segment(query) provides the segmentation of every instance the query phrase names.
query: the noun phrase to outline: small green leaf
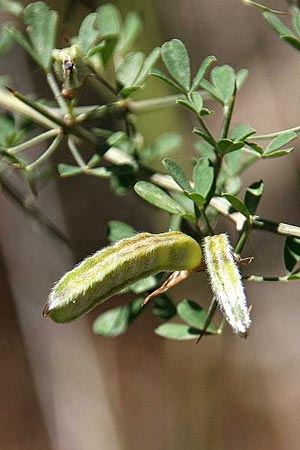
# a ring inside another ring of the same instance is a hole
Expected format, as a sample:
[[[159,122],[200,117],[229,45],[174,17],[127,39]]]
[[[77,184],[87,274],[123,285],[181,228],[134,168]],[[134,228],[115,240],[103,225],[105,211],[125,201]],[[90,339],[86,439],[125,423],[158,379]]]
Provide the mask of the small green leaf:
[[[3,55],[9,51],[12,46],[13,42],[13,40],[9,32],[7,27],[4,26],[1,31],[0,36],[0,55]]]
[[[206,199],[203,195],[193,192],[183,191],[185,192],[183,192],[186,197],[191,200],[200,208],[202,208],[204,205],[206,201]]]
[[[47,4],[43,2],[36,2],[28,5],[24,10],[24,21],[27,28],[26,29],[33,48],[36,53],[35,59],[46,72],[50,69],[52,58],[52,51],[55,47],[58,22],[58,12],[51,10]]]
[[[300,280],[300,271],[298,271],[288,276],[288,280],[291,281],[296,281]]]
[[[241,188],[241,181],[240,177],[237,176],[233,177],[229,177],[227,176],[224,182],[224,190],[228,193],[235,195],[238,194]]]
[[[165,294],[160,296],[155,300],[155,305],[152,311],[153,314],[163,319],[168,320],[174,317],[177,313],[176,307],[169,297]]]
[[[233,95],[235,90],[235,86],[236,78],[235,73],[232,67],[228,65],[219,66],[214,68],[211,73],[211,78],[218,93],[218,95],[226,106],[229,103]]]
[[[191,186],[186,176],[183,171],[174,160],[167,158],[163,159],[163,164],[170,174],[176,183],[184,190],[189,191],[191,192],[192,190]]]
[[[285,26],[285,25],[274,13],[270,12],[264,12],[263,15],[266,20],[269,24],[280,36],[280,37],[285,36],[293,36],[293,34],[289,28]]]
[[[266,148],[264,153],[266,154],[271,153],[280,149],[286,145],[288,143],[293,140],[297,137],[296,133],[292,131],[287,131],[283,133],[282,133],[273,140],[271,142]]]
[[[91,175],[92,175],[103,178],[109,178],[111,175],[111,171],[104,167],[96,167],[98,168],[93,168],[89,169],[87,173]]]
[[[199,330],[203,330],[206,322],[207,313],[200,305],[195,302],[191,300],[186,299],[178,304],[177,308],[177,312],[180,318],[186,322],[190,326]],[[212,334],[217,334],[218,331],[216,326],[212,321],[205,332]]]
[[[200,156],[209,158],[213,163],[216,161],[216,155],[214,149],[210,144],[205,141],[199,141],[194,143],[194,146],[196,150],[200,155]]]
[[[246,206],[248,210],[252,215],[255,214],[264,191],[264,184],[262,180],[260,180],[250,185],[247,189],[245,195],[245,206]]]
[[[203,157],[198,160],[194,168],[193,175],[194,186],[195,192],[199,194],[203,197],[206,198],[210,191],[214,180],[214,169],[210,162],[209,158]]]
[[[185,340],[198,339],[198,338],[200,334],[200,330],[192,328],[186,325],[173,323],[165,323],[156,328],[154,331],[157,335],[167,338],[177,340]]]
[[[77,166],[65,164],[59,164],[58,167],[58,171],[60,176],[63,177],[69,177],[77,175],[82,173],[82,168],[81,168]]]
[[[38,65],[40,64],[37,58],[37,56],[35,52],[27,40],[21,32],[13,27],[14,26],[7,26],[6,28],[8,36],[15,40],[19,45],[23,47],[24,50],[28,52],[28,53],[31,57]]]
[[[203,107],[203,102],[202,98],[200,94],[196,92],[192,92],[191,95],[191,100],[197,113],[200,113]]]
[[[114,337],[124,333],[127,329],[129,324],[130,310],[130,305],[126,305],[115,308],[109,310],[99,315],[95,321],[94,321],[92,329],[95,334],[107,337]]]
[[[150,276],[148,277],[143,279],[136,282],[131,285],[130,284],[129,290],[134,293],[138,295],[143,293],[147,291],[149,291],[153,289],[157,286],[157,282],[155,277],[154,276]]]
[[[140,157],[147,162],[161,160],[165,156],[170,153],[175,151],[182,143],[182,138],[180,134],[173,132],[165,132],[157,137],[149,146],[142,150]]]
[[[141,89],[141,87],[139,84],[138,86],[134,85],[135,86],[131,86],[122,88],[120,92],[119,93],[122,98],[127,98],[133,94],[134,93]]]
[[[288,236],[286,239],[284,249],[284,256],[285,266],[288,272],[292,272],[297,263],[300,261],[300,239],[298,238]]]
[[[210,110],[207,108],[205,108],[203,107],[200,112],[200,114],[202,117],[213,114],[214,111]]]
[[[183,191],[173,191],[172,194],[172,198],[174,198],[184,209],[188,215],[193,216],[194,216],[194,205],[193,201],[188,198],[189,193],[187,191],[181,192]],[[191,219],[190,219],[183,215],[180,216],[188,219],[186,220],[190,220],[195,221],[195,218]]]
[[[256,133],[256,132],[257,131],[247,124],[240,123],[236,123],[232,128],[229,133],[228,137],[234,141],[243,141],[249,137],[250,136]]]
[[[122,56],[126,54],[130,50],[134,44],[142,28],[142,20],[140,14],[133,12],[129,12],[126,16],[123,24],[117,46],[116,47],[116,54]]]
[[[113,243],[125,238],[128,238],[132,236],[136,233],[135,229],[131,226],[123,222],[115,220],[113,220],[108,222],[108,238],[111,243]]]
[[[23,13],[24,7],[20,2],[12,0],[0,0],[0,8],[5,11],[18,17],[20,17],[22,14]]]
[[[168,84],[180,92],[184,92],[184,91],[180,85],[179,85],[166,75],[165,73],[158,69],[152,69],[149,71],[149,75],[152,75],[160,79]]]
[[[289,35],[287,36],[281,36],[281,39],[286,42],[294,48],[299,51],[300,51],[300,40],[297,38],[293,36],[289,36]]]
[[[145,60],[143,64],[140,72],[136,80],[135,79],[135,84],[139,86],[143,84],[147,78],[151,70],[158,60],[160,56],[160,48],[156,47],[152,51]]]
[[[126,87],[132,87],[140,72],[144,61],[144,54],[141,52],[132,52],[127,55],[119,66],[116,72],[116,78],[120,85]]]
[[[198,89],[203,79],[211,66],[218,59],[214,56],[212,55],[207,57],[206,57],[200,66],[194,79],[192,84],[191,91]]]
[[[105,38],[115,36],[119,34],[121,26],[121,17],[118,9],[112,4],[107,3],[97,9],[97,26],[101,34],[101,36]]]
[[[276,158],[288,155],[289,154],[295,149],[293,148],[286,148],[288,149],[284,149],[277,151],[271,152],[273,153],[263,154],[261,157],[264,159]]]
[[[212,138],[205,132],[200,129],[196,128],[194,128],[193,131],[194,134],[198,135],[207,142],[213,147],[215,146],[215,144]]]
[[[203,88],[206,91],[214,98],[218,101],[222,103],[223,102],[222,97],[219,92],[208,80],[204,79],[203,79],[200,85],[202,89]]]
[[[196,112],[198,115],[198,112],[195,107],[193,103],[192,103],[188,100],[183,99],[181,98],[177,98],[176,101],[176,103],[181,105],[188,109],[194,113]]]
[[[132,187],[136,181],[136,171],[134,166],[130,164],[123,164],[121,165],[114,165],[110,166],[107,170],[111,176],[111,187],[116,193],[121,194],[126,193],[127,189]]]
[[[240,199],[236,197],[231,194],[225,193],[221,194],[230,202],[235,211],[239,212],[244,215],[247,219],[251,219],[251,215],[249,211],[245,205]]]
[[[102,60],[104,67],[107,64],[114,53],[115,47],[117,42],[117,38],[113,36],[107,36],[104,41],[100,42],[98,46],[94,48],[94,52],[92,50],[89,54],[89,57],[92,53],[101,53]]]
[[[240,141],[234,142],[232,140],[228,139],[221,139],[218,143],[218,152],[222,155],[233,152],[240,149],[244,146],[244,142]]]
[[[291,8],[292,18],[292,20],[295,30],[299,37],[300,37],[300,13],[298,8],[297,7],[295,8]]]
[[[97,15],[96,13],[91,13],[86,16],[82,22],[79,31],[78,38],[80,46],[83,52],[83,54],[87,54],[90,49],[95,43],[98,39],[99,33],[94,27],[96,21]]]
[[[185,91],[189,91],[190,87],[190,63],[188,54],[185,46],[183,42],[177,39],[174,39],[163,44],[161,51],[163,61],[169,72],[177,83],[185,89]]]
[[[257,153],[261,155],[264,153],[264,149],[256,143],[254,142],[248,142],[247,140],[247,145],[253,150]]]
[[[246,80],[248,76],[249,72],[247,69],[240,69],[236,74],[236,85],[237,91],[239,91]]]
[[[141,181],[136,183],[134,187],[135,192],[141,197],[145,200],[151,204],[172,214],[184,214],[185,210],[181,206],[181,205],[171,198],[168,194],[158,187],[148,182]]]

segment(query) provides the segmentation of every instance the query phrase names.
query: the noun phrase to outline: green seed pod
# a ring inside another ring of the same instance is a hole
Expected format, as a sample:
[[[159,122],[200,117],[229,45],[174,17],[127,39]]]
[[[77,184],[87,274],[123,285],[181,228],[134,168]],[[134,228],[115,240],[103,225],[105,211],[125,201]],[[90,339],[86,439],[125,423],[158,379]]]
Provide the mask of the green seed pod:
[[[194,270],[201,264],[202,254],[199,244],[192,238],[180,232],[168,232],[156,235],[148,233],[142,233],[130,238],[121,240],[114,245],[105,248],[87,258],[71,271],[65,274],[59,282],[54,286],[43,312],[44,316],[48,315],[53,321],[62,323],[74,320],[138,280],[163,271],[170,272],[184,270]]]

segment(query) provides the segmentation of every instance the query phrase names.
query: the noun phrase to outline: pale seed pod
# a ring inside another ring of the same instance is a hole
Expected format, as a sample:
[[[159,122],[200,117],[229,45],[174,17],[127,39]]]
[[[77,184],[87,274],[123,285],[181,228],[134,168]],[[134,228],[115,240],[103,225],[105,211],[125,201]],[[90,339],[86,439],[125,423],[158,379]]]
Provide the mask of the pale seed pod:
[[[170,272],[184,270],[193,270],[198,268],[202,259],[202,254],[200,246],[193,238],[180,232],[169,232],[160,234],[141,233],[129,238],[121,240],[114,245],[105,248],[87,258],[72,270],[64,275],[58,283],[53,288],[43,312],[44,316],[48,315],[53,321],[62,323],[74,320],[138,280],[163,271]]]
[[[211,286],[214,296],[226,320],[230,324],[234,331],[242,337],[246,337],[251,323],[249,312],[240,274],[236,264],[229,240],[227,234],[221,234],[204,238],[203,243],[203,250],[206,268],[210,278]]]

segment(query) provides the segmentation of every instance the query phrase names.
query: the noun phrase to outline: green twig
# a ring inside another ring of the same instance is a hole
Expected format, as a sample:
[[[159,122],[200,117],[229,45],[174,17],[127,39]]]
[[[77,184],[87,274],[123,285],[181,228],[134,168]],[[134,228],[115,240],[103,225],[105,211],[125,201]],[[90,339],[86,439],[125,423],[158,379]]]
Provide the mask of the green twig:
[[[50,120],[43,115],[36,111],[36,109],[30,106],[17,98],[7,91],[0,89],[0,104],[3,108],[15,113],[20,114],[30,119],[34,122],[46,128],[50,128],[51,129],[57,126],[56,122]]]
[[[207,227],[209,233],[212,237],[215,234],[213,229],[210,223],[206,213],[204,209],[201,209],[201,213]]]
[[[224,108],[224,118],[220,134],[220,139],[224,139],[227,138],[230,125],[234,108],[236,96],[236,86],[230,102],[229,105],[225,105]]]
[[[203,132],[204,130],[213,142],[216,149],[217,146],[217,143],[207,126],[204,120],[201,116],[202,115],[198,114],[197,117],[200,124],[203,130]]]
[[[46,151],[38,158],[32,163],[24,167],[28,171],[35,169],[38,165],[39,165],[50,157],[56,150],[58,148],[63,136],[62,134],[59,134],[53,141]]]
[[[6,149],[7,153],[11,155],[14,155],[42,142],[45,140],[49,139],[49,138],[57,136],[61,131],[60,129],[56,128],[51,130],[50,130],[43,133],[23,143],[16,146],[12,147]]]
[[[288,279],[288,275],[283,276],[279,276],[275,277],[267,276],[249,275],[251,276],[243,276],[243,280],[247,281],[264,282],[274,282],[274,281],[279,282],[283,282],[296,281],[294,280],[290,280]]]
[[[61,110],[64,114],[68,114],[68,107],[66,101],[62,95],[58,85],[54,76],[50,71],[48,74],[47,72],[47,80],[55,99],[57,102]]]
[[[68,140],[68,146],[75,160],[80,167],[84,170],[87,168],[85,163],[72,137],[69,137]]]
[[[144,113],[148,113],[168,108],[175,106],[178,98],[186,99],[186,95],[168,95],[170,96],[161,97],[145,100],[136,101],[128,100],[128,107],[130,111],[135,114]],[[204,100],[212,100],[212,97],[205,91],[196,91],[201,95]]]
[[[259,216],[253,216],[253,220],[252,227],[253,228],[260,230],[268,231],[273,233],[282,235],[295,237],[300,238],[300,227],[297,226],[279,222],[277,222],[265,219]]]
[[[35,101],[31,100],[27,97],[20,93],[8,87],[7,86],[8,91],[16,98],[46,118],[53,122],[57,125],[64,127],[65,125],[63,119],[56,115],[55,115],[42,105]]]
[[[242,0],[242,2],[248,5],[256,7],[256,8],[261,10],[265,12],[271,12],[277,15],[287,15],[287,12],[284,12],[272,9],[256,2],[252,0]]]

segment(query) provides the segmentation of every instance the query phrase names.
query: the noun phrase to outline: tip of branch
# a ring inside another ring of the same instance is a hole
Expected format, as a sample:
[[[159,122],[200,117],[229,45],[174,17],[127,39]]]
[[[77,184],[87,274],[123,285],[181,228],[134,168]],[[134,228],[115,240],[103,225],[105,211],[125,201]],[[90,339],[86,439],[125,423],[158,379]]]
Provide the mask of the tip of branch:
[[[8,86],[5,86],[5,87],[8,91],[14,95],[15,95],[16,91]]]
[[[50,310],[49,305],[48,303],[47,303],[44,308],[42,312],[42,316],[45,317],[47,316]]]

